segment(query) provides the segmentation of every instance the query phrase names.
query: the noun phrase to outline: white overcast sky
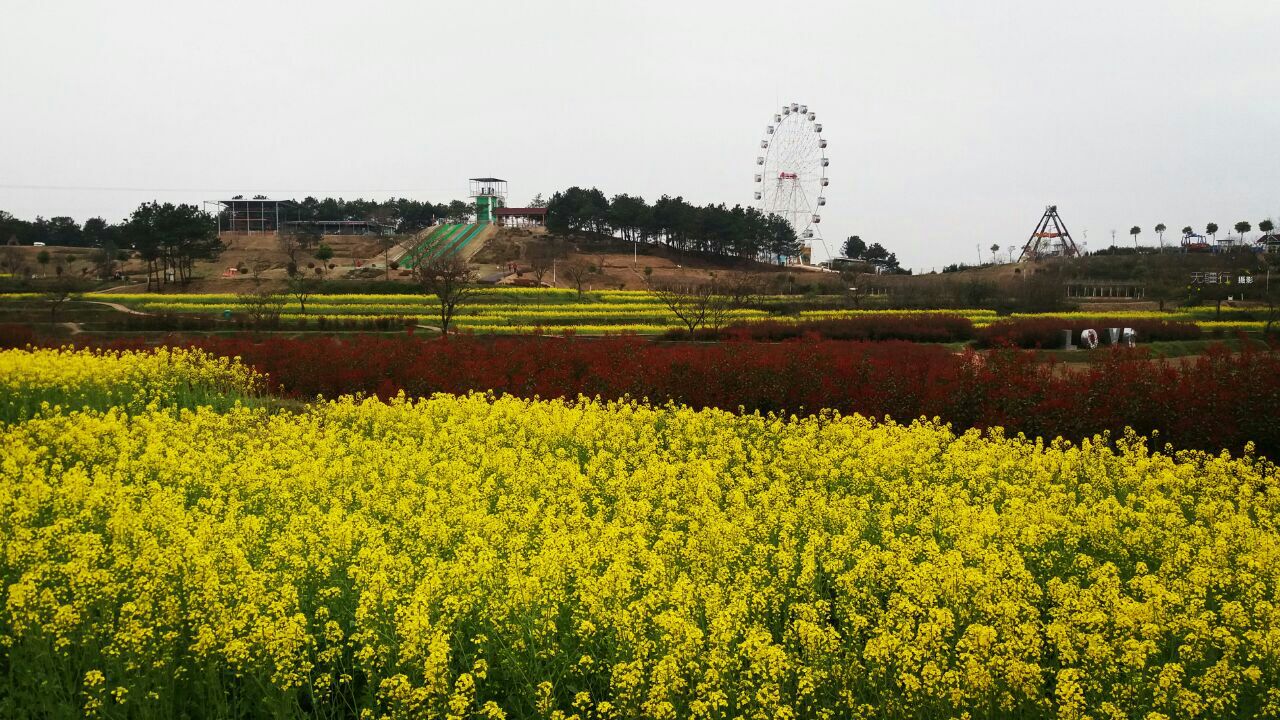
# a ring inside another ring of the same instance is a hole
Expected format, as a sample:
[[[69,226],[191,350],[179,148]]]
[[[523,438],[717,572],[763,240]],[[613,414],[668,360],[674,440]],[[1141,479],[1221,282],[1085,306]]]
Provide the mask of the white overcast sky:
[[[1023,243],[1046,204],[1056,203],[1076,239],[1098,249],[1140,224],[1147,242],[1157,221],[1174,228],[1280,216],[1280,0],[1170,0],[831,2],[571,2],[273,1],[241,2],[0,0],[0,207],[21,217],[64,215],[120,219],[145,199],[196,202],[230,194],[404,196],[440,202],[465,195],[467,177],[492,174],[509,180],[513,205],[576,183],[655,199],[665,192],[697,202],[751,203],[758,141],[780,102],[804,102],[817,112],[829,142],[831,186],[821,228],[833,243],[852,233],[884,244],[917,269],[977,259],[975,248]]]

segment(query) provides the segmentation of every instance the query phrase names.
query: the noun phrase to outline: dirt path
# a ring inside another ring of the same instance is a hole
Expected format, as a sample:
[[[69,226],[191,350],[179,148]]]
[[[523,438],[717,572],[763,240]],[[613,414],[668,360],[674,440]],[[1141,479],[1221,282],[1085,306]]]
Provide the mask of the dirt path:
[[[88,300],[84,300],[81,302],[103,305],[124,313],[133,315],[148,316],[152,314],[135,310],[118,303],[105,301]]]
[[[131,283],[133,284],[122,285],[100,290],[95,290],[87,294],[108,294],[122,291],[137,290],[141,287],[146,287],[141,283]]]

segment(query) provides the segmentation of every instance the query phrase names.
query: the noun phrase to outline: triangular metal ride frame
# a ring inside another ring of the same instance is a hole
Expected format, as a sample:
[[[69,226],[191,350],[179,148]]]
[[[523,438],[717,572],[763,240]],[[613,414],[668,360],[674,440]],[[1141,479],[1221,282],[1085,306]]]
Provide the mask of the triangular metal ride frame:
[[[1046,206],[1045,211],[1037,226],[1024,246],[1019,257],[1019,262],[1035,260],[1044,257],[1058,256],[1067,257],[1078,257],[1080,253],[1069,232],[1058,214],[1057,206]]]

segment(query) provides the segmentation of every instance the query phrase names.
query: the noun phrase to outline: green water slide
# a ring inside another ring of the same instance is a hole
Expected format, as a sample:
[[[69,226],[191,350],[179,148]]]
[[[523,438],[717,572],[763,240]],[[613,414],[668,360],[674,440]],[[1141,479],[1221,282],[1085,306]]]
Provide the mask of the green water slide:
[[[431,249],[426,258],[431,259],[443,258],[448,254],[458,241],[472,231],[477,226],[473,225],[461,225],[456,232]]]
[[[402,267],[411,268],[415,267],[429,251],[445,238],[455,232],[458,226],[447,224],[438,226],[431,232],[416,246],[402,258],[401,263]]]
[[[471,226],[468,232],[464,233],[452,246],[446,247],[441,256],[455,255],[463,248],[477,235],[486,227],[484,224],[477,224]]]

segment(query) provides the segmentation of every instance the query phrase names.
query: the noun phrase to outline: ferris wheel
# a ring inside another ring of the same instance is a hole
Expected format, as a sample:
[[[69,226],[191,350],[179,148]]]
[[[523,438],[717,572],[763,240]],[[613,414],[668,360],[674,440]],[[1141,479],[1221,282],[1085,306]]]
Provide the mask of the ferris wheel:
[[[807,105],[792,103],[782,107],[773,117],[760,144],[761,154],[756,157],[757,172],[754,177],[756,207],[766,214],[777,214],[790,222],[800,240],[811,248],[811,262],[817,262],[812,253],[815,242],[821,244],[828,260],[831,256],[819,231],[822,209],[826,204],[825,190],[829,182],[827,175],[829,160],[826,153],[827,142],[822,136],[822,124],[816,121],[816,114]]]

